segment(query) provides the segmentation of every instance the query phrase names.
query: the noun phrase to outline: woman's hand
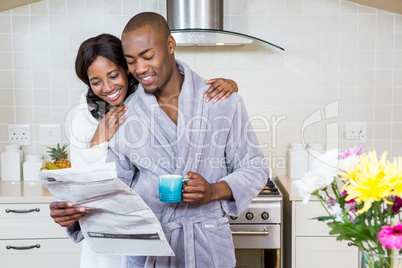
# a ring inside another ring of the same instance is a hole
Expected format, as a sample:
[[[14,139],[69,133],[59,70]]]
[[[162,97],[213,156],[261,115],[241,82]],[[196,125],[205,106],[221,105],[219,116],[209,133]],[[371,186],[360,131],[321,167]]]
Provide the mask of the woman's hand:
[[[93,137],[91,141],[91,147],[101,144],[110,140],[117,130],[124,122],[128,118],[125,116],[120,119],[121,116],[125,113],[127,109],[125,104],[117,106],[110,109],[99,124]]]
[[[215,79],[211,79],[206,82],[206,83],[211,85],[204,95],[205,101],[208,102],[214,98],[216,95],[216,98],[212,101],[215,103],[219,101],[221,99],[223,100],[230,96],[233,92],[238,92],[238,89],[237,84],[235,81],[228,79],[221,78],[217,78]]]

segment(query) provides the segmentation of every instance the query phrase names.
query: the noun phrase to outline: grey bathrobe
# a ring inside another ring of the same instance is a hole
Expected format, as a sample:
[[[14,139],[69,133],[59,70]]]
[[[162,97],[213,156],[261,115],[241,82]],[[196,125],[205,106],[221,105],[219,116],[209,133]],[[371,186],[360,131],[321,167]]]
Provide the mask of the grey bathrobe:
[[[154,95],[146,93],[141,85],[127,100],[127,120],[119,129],[110,142],[110,147],[107,161],[113,161],[117,163],[118,176],[135,190],[151,208],[160,221],[167,238],[176,256],[172,257],[128,257],[128,267],[220,267],[234,267],[236,263],[231,233],[226,215],[239,215],[264,186],[269,175],[269,171],[255,135],[250,128],[249,120],[242,98],[236,93],[226,100],[215,103],[205,103],[203,96],[208,87],[206,80],[190,70],[184,63],[177,61],[177,66],[185,78],[179,98],[178,115],[178,124],[174,124],[164,111],[160,108]],[[158,186],[158,175],[167,174],[179,174],[184,175],[189,171],[199,173],[210,183],[226,181],[233,194],[233,200],[221,200],[202,205],[180,203],[164,203],[159,201]]]

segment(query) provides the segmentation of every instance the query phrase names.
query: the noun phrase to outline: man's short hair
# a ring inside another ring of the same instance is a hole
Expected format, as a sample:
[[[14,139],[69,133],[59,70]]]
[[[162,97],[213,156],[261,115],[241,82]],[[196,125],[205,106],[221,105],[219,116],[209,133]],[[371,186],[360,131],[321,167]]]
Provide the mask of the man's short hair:
[[[131,18],[124,28],[123,33],[127,33],[138,29],[144,26],[150,25],[153,30],[167,39],[170,35],[170,30],[168,25],[164,17],[161,15],[157,13],[151,12],[143,12],[138,14]]]

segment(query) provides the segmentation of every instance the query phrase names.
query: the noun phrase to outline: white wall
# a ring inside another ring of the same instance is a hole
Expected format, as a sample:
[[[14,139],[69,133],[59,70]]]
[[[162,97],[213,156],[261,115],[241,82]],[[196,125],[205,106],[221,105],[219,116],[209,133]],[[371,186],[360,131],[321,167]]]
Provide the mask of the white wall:
[[[283,47],[286,51],[268,51],[255,46],[204,48],[178,48],[175,55],[206,78],[227,77],[236,80],[251,116],[260,116],[259,120],[254,120],[252,124],[262,132],[258,134],[261,143],[265,145],[264,152],[277,174],[283,174],[287,146],[291,142],[301,142],[302,125],[306,118],[317,110],[322,110],[323,121],[309,126],[304,133],[306,142],[326,141],[326,127],[328,123],[339,123],[339,145],[343,149],[353,145],[344,143],[343,133],[345,122],[356,121],[368,121],[368,141],[365,145],[365,151],[376,149],[379,153],[388,149],[391,155],[402,155],[402,16],[340,0],[225,0],[225,29],[253,35]],[[38,145],[38,124],[63,123],[66,112],[77,103],[80,92],[86,87],[75,77],[74,62],[78,46],[87,38],[105,32],[119,36],[126,22],[135,14],[142,11],[154,11],[166,15],[165,1],[149,0],[46,0],[30,5],[0,13],[0,152],[7,142],[7,123],[30,123],[33,145],[24,147],[24,151],[44,153],[47,147]],[[325,119],[324,106],[338,100],[340,116],[330,119]],[[270,124],[270,133],[261,129]]]

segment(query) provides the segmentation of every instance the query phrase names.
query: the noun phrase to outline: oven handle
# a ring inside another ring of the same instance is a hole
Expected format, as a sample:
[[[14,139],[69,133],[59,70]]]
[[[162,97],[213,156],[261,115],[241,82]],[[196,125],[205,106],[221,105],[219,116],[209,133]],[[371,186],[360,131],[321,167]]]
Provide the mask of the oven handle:
[[[269,231],[231,231],[232,235],[256,235],[267,236],[269,235]]]

